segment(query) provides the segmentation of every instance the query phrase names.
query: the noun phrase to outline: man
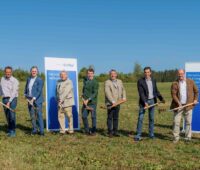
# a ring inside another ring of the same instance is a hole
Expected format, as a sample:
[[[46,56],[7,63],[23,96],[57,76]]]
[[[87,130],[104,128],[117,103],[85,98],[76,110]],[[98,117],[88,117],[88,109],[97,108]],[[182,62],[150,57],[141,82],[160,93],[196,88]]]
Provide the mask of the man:
[[[24,94],[28,102],[28,108],[30,115],[32,123],[32,130],[31,135],[36,135],[38,132],[38,128],[37,123],[38,121],[39,129],[39,135],[44,136],[44,127],[42,111],[42,104],[44,100],[43,97],[43,81],[38,75],[39,72],[37,66],[33,66],[30,71],[31,76],[27,78]]]
[[[126,93],[125,89],[121,80],[117,79],[117,71],[113,69],[109,72],[110,76],[110,79],[105,82],[105,100],[107,107],[108,107],[107,112],[107,121],[108,133],[109,137],[115,136],[117,137],[119,136],[118,131],[118,121],[119,117],[120,105],[118,105],[112,108],[109,108],[110,107],[116,104],[117,102],[122,101],[126,101]]]
[[[87,71],[87,78],[84,79],[83,83],[82,98],[83,102],[82,113],[82,118],[85,130],[85,133],[91,135],[95,135],[96,133],[96,109],[97,103],[98,89],[99,85],[98,82],[94,76],[94,70],[93,68],[89,68]],[[89,129],[88,118],[87,119],[89,112],[91,112],[92,123],[92,127],[93,128]],[[91,109],[88,109],[89,108]]]
[[[67,115],[68,119],[69,128],[68,132],[69,134],[73,134],[74,133],[73,126],[73,121],[72,106],[73,106],[75,102],[74,101],[74,97],[73,86],[72,82],[68,77],[68,75],[66,71],[62,71],[60,74],[60,80],[58,80],[56,89],[58,104],[58,118],[60,126],[60,134],[65,134],[65,114]]]
[[[174,82],[172,83],[171,90],[172,99],[171,108],[172,109],[186,105],[192,103],[194,103],[194,105],[183,108],[185,109],[180,109],[174,112],[173,131],[174,139],[174,143],[176,143],[179,141],[180,135],[179,137],[180,129],[180,125],[182,114],[185,118],[186,127],[185,134],[185,139],[186,141],[190,141],[192,136],[191,124],[192,120],[192,110],[195,104],[196,105],[198,101],[198,89],[196,85],[193,80],[185,78],[185,72],[183,69],[179,69],[181,70],[178,70],[178,79]]]
[[[145,67],[144,70],[144,77],[138,80],[137,84],[139,96],[139,113],[137,127],[137,134],[134,138],[135,141],[140,141],[141,139],[142,130],[143,120],[145,112],[145,107],[147,107],[156,103],[157,103],[157,98],[164,103],[166,103],[165,102],[162,96],[158,90],[156,80],[151,76],[152,72],[150,67]],[[149,135],[150,139],[154,139],[154,107],[152,107],[148,109],[149,113]]]
[[[13,71],[12,67],[8,66],[4,68],[4,77],[1,78],[1,83],[0,81],[1,88],[2,102],[8,107],[4,107],[4,110],[6,117],[8,125],[8,137],[15,137],[16,135],[16,130],[15,132],[16,126],[16,113],[12,111],[14,111],[16,109],[17,105],[18,92],[19,88],[19,83],[17,79],[12,76]],[[11,108],[11,110],[9,109],[7,108]]]

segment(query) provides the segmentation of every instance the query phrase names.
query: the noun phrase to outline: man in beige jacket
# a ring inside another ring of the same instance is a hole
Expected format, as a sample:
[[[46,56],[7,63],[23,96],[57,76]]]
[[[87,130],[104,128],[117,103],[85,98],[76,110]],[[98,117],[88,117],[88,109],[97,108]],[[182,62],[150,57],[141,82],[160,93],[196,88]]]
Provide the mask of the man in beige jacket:
[[[174,82],[172,83],[171,90],[172,99],[171,108],[172,109],[182,106],[192,103],[194,103],[194,105],[193,106],[189,106],[183,109],[180,109],[174,112],[173,132],[174,138],[174,143],[176,143],[179,141],[180,135],[179,137],[180,129],[180,125],[182,114],[185,118],[186,126],[185,135],[185,139],[186,141],[190,141],[191,140],[192,132],[191,128],[192,116],[192,110],[195,104],[197,104],[198,98],[198,89],[194,81],[190,79],[185,78],[185,72],[183,69],[179,69],[181,70],[178,70],[178,79]]]
[[[56,89],[57,94],[58,106],[58,118],[60,126],[60,132],[61,134],[65,134],[65,115],[67,115],[68,119],[69,128],[68,132],[69,134],[73,134],[74,133],[73,126],[73,121],[72,106],[73,106],[75,102],[74,101],[74,97],[73,86],[72,82],[68,77],[68,75],[66,71],[62,71],[60,74],[60,80],[58,80]]]
[[[110,73],[110,79],[105,82],[105,101],[108,108],[107,111],[108,116],[107,119],[108,133],[109,137],[115,136],[119,136],[118,131],[118,121],[119,117],[120,105],[116,106],[117,107],[110,108],[108,107],[115,105],[117,102],[122,101],[126,101],[126,93],[125,89],[121,80],[117,79],[117,74],[116,70],[111,70]]]

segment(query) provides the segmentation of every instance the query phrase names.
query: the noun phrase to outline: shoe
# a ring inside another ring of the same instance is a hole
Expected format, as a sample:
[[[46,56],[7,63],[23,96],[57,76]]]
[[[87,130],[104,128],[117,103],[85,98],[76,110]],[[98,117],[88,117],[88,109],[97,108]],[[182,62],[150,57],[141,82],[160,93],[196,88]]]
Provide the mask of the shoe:
[[[179,139],[174,139],[173,142],[175,144],[177,144],[179,141]]]
[[[42,136],[45,136],[44,132],[42,132],[38,135]]]
[[[119,137],[121,136],[117,133],[114,133],[113,136],[115,137]]]
[[[31,134],[31,136],[34,136],[38,134],[38,132],[36,131],[32,131]]]
[[[7,136],[10,137],[16,137],[16,132],[14,131],[10,131],[10,134],[9,132]]]
[[[66,133],[70,135],[73,135],[74,133],[74,131],[67,131]]]
[[[66,134],[62,132],[59,132],[60,137],[61,136],[64,136]]]
[[[108,137],[111,138],[113,137],[113,134],[112,133],[108,133]]]
[[[11,132],[11,130],[8,130],[7,133],[8,136]]]
[[[85,135],[90,136],[92,134],[89,132],[85,132]]]
[[[84,129],[83,132],[85,135],[89,136],[90,134],[90,130],[88,129]]]
[[[96,132],[91,132],[90,135],[92,136],[96,136]]]
[[[155,140],[155,136],[150,136],[149,138],[153,140],[154,138]]]
[[[190,142],[191,140],[192,139],[187,137],[183,139],[186,141],[184,142]]]
[[[142,139],[138,137],[134,137],[134,141],[137,142],[141,141]]]

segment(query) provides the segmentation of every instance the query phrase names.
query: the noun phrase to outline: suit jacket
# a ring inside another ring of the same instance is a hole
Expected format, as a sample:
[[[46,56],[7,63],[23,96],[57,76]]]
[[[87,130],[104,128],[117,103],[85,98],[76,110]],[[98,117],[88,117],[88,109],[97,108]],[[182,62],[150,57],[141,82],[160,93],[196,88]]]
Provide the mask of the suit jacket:
[[[186,79],[187,91],[187,103],[185,104],[193,103],[195,99],[196,100],[198,101],[198,98],[199,94],[198,89],[194,81],[190,79]],[[180,91],[179,82],[177,79],[176,81],[172,83],[171,88],[171,92],[172,100],[171,107],[169,108],[173,109],[177,107],[179,107],[180,99]],[[190,106],[185,109],[187,110],[193,109],[193,107],[195,106]]]
[[[137,83],[137,85],[139,96],[139,105],[145,106],[145,103],[149,102],[148,101],[149,92],[145,77],[144,77],[140,79],[139,79]],[[159,91],[157,87],[157,84],[155,79],[151,78],[153,87],[154,102],[155,102],[156,104],[157,100],[158,97],[161,102],[163,100],[163,98]]]
[[[44,100],[43,95],[43,87],[44,83],[42,79],[39,77],[37,77],[33,85],[31,94],[33,95],[31,96],[29,96],[29,85],[31,78],[32,77],[29,77],[26,82],[25,91],[24,89],[24,94],[27,98],[31,98],[35,97],[36,98],[35,102],[37,105],[43,103]]]
[[[83,81],[82,98],[83,96],[84,100],[89,100],[88,105],[96,105],[98,100],[98,94],[99,84],[96,78],[93,78],[93,80],[89,80],[88,78],[84,78]]]
[[[126,99],[126,93],[125,89],[121,80],[117,79],[116,82],[116,87],[114,84],[112,81],[112,79],[111,81],[110,79],[106,81],[105,84],[105,101],[106,105],[112,105],[112,102],[116,102],[122,99]]]
[[[75,102],[74,103],[74,98],[73,85],[71,80],[69,79],[65,80],[67,81],[58,80],[56,88],[57,98],[59,100],[62,102],[62,106],[64,107],[68,107],[73,106]]]

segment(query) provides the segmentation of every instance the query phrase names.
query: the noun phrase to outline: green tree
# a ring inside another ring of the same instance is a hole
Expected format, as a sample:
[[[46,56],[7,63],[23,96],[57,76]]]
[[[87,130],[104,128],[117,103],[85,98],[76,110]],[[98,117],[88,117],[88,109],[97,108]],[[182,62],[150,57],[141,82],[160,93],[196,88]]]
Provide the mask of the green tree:
[[[79,71],[78,78],[79,76],[79,81],[83,79],[86,75],[87,71],[87,69],[88,68],[84,67]]]
[[[134,65],[133,77],[134,81],[136,81],[143,75],[143,71],[142,66],[138,63],[136,62]]]

